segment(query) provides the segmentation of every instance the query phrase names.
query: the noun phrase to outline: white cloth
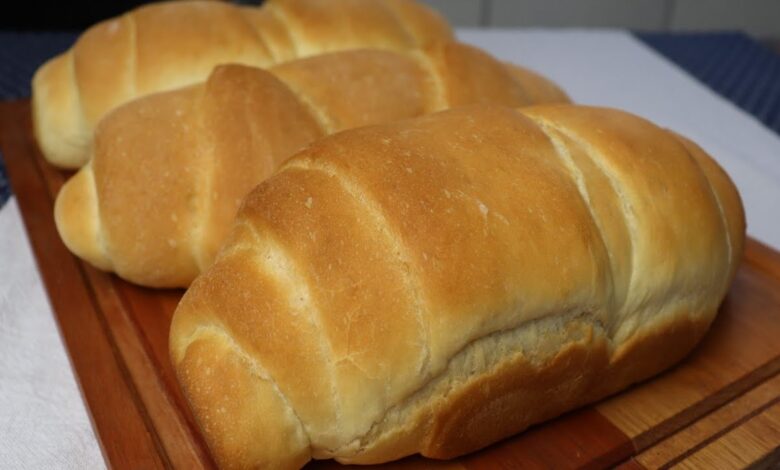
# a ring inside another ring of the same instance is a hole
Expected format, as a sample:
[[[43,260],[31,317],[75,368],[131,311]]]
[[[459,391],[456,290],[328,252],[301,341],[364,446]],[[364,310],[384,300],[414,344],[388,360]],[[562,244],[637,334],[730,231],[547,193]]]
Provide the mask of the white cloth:
[[[57,329],[24,229],[16,200],[12,197],[0,211],[0,468],[52,468],[95,469],[103,467],[104,463]]]
[[[726,169],[738,184],[746,206],[750,234],[780,250],[780,218],[773,206],[780,202],[780,138],[754,119],[708,89],[626,33],[617,31],[460,30],[460,37],[502,58],[531,67],[560,83],[576,102],[624,108],[688,136],[708,150]],[[16,203],[12,198],[0,211],[0,465],[4,468],[97,468],[104,464],[54,322],[24,231]]]

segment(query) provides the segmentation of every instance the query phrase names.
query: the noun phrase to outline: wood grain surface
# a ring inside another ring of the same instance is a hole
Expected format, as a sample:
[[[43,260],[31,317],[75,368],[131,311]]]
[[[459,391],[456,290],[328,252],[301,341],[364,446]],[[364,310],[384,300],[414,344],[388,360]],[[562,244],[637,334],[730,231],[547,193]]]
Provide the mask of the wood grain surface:
[[[451,461],[439,462],[413,457],[381,467],[399,469],[568,468],[601,468],[619,466],[625,469],[679,467],[686,468],[771,468],[780,462],[780,254],[750,239],[738,276],[709,333],[689,357],[668,372],[597,404],[564,415],[476,453]],[[68,174],[51,167],[42,159],[32,136],[29,102],[0,103],[0,143],[16,198],[65,344],[106,461],[114,468],[211,468],[215,467],[179,388],[168,357],[168,325],[182,291],[144,289],[92,268],[69,253],[58,237],[52,215],[54,197]],[[310,468],[345,468],[334,462],[311,462]]]

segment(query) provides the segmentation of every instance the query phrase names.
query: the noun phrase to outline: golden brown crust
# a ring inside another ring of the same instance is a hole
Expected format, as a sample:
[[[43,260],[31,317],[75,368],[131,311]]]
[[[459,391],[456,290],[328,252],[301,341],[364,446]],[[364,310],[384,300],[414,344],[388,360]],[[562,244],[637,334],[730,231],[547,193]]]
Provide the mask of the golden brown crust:
[[[628,296],[616,298],[619,330],[612,333],[618,342],[622,342],[635,333],[649,312],[655,312],[661,296],[676,292],[698,292],[702,285],[725,285],[730,266],[728,233],[725,229],[723,216],[708,179],[682,145],[669,132],[624,112],[614,111],[605,115],[599,108],[552,106],[522,110],[528,115],[578,143],[608,179],[617,196],[630,239],[630,257],[623,262],[628,264],[619,270],[630,274],[612,277],[628,280]],[[677,247],[685,246],[685,264],[679,261]],[[677,184],[669,184],[670,174],[675,175]],[[714,297],[708,297],[707,302],[718,302]],[[725,256],[711,256],[724,251]],[[708,266],[709,270],[701,271],[701,266]]]
[[[226,235],[242,199],[253,187],[271,174],[286,157],[323,135],[340,130],[420,115],[442,105],[433,72],[445,78],[449,94],[459,96],[458,103],[468,100],[518,106],[527,104],[522,87],[509,76],[502,64],[470,46],[453,43],[428,47],[430,56],[448,58],[434,69],[426,66],[418,56],[374,49],[326,54],[283,64],[267,70],[237,65],[218,66],[205,84],[146,97],[118,108],[101,122],[95,140],[92,165],[81,170],[97,183],[97,190],[71,199],[85,205],[81,213],[76,206],[57,219],[61,234],[72,251],[89,259],[98,240],[104,240],[103,256],[120,276],[141,284],[159,287],[188,286],[197,273],[210,264]],[[483,79],[496,74],[495,87],[505,87],[505,92],[473,86],[475,78]],[[97,233],[78,233],[85,228],[83,217],[96,217]]]
[[[193,245],[198,255],[198,265],[201,270],[213,260],[220,245],[228,234],[229,226],[246,194],[258,183],[258,179],[271,174],[284,157],[291,155],[308,143],[324,135],[317,121],[299,97],[275,75],[259,69],[239,66],[220,66],[214,70],[205,86],[198,114],[202,120],[203,136],[192,133],[186,138],[209,143],[201,155],[199,165],[204,168],[205,178],[201,183],[199,194],[206,196],[204,211],[199,214],[197,224],[200,240]]]
[[[376,124],[423,114],[425,110],[426,96],[422,84],[426,73],[409,57],[397,53],[367,49],[349,52],[350,60],[334,60],[333,54],[324,54],[307,59],[305,69],[296,61],[273,67],[273,74],[295,93],[298,97],[310,107],[328,133],[361,126]],[[289,156],[293,152],[284,152],[280,155]],[[333,93],[340,88],[342,93]]]
[[[447,370],[424,388],[424,392],[406,399],[413,403],[399,418],[390,411],[363,440],[359,450],[338,458],[342,462],[368,464],[392,460],[417,452],[432,458],[450,458],[476,450],[522,430],[530,425],[553,417],[584,403],[585,395],[608,367],[610,346],[603,330],[585,315],[575,315],[562,322],[550,318],[524,325],[514,331],[499,332],[491,336],[510,337],[523,347],[505,351],[506,356],[490,364],[480,374],[470,374],[469,369],[462,367],[469,348],[478,349],[479,342],[495,345],[502,343],[486,337],[455,356]]]
[[[33,78],[32,86],[33,92],[32,105],[33,130],[39,146],[49,162],[57,166],[68,168],[74,166],[73,161],[84,162],[85,143],[91,138],[92,127],[85,122],[78,88],[72,79],[74,66],[71,54],[63,54],[48,61],[37,70]]]
[[[423,47],[433,42],[452,40],[452,34],[445,22],[436,14],[424,6],[401,0],[278,0],[257,8],[233,6],[227,3],[195,0],[186,2],[162,2],[140,7],[123,15],[94,25],[81,36],[74,47],[41,67],[33,81],[33,98],[37,138],[45,157],[58,166],[77,168],[86,163],[90,137],[99,120],[111,110],[132,99],[152,93],[178,88],[204,81],[214,66],[223,63],[235,63],[264,67],[285,61],[331,51],[368,47],[396,50]]]
[[[108,107],[112,107],[131,98],[134,94],[135,78],[131,73],[116,73],[120,71],[133,70],[135,66],[136,31],[134,18],[128,14],[115,19],[100,23],[89,29],[79,38],[73,48],[62,57],[68,57],[73,63],[73,72],[67,79],[72,81],[77,93],[76,97],[80,102],[85,123],[96,123]],[[102,56],[100,61],[91,58],[96,55]],[[41,103],[42,106],[52,107],[47,103]]]
[[[261,205],[248,202],[245,207],[253,212],[250,224],[260,233],[269,233],[268,227],[275,227],[274,235],[279,255],[287,260],[285,266],[308,266],[296,274],[296,285],[308,286],[304,305],[320,333],[332,376],[334,397],[351,397],[355,402],[339,401],[335,404],[340,421],[358,422],[361,415],[377,413],[402,395],[404,388],[425,365],[426,332],[420,329],[417,299],[408,288],[405,267],[402,263],[387,263],[387,253],[395,249],[391,237],[377,235],[373,229],[378,222],[333,178],[321,172],[293,169],[282,173],[279,179],[253,196],[268,202]],[[310,435],[317,438],[317,450],[325,451],[338,445],[338,440],[331,444],[329,434],[345,432],[344,425],[335,430],[332,419],[327,421],[308,420]],[[337,232],[349,240],[351,256],[345,256],[345,247],[332,236]],[[382,342],[387,349],[376,349],[375,344]],[[302,396],[301,401],[310,401],[310,397]],[[377,380],[389,376],[390,380]]]
[[[271,53],[266,43],[253,28],[254,24],[246,20],[245,9],[227,3],[195,2],[153,4],[139,8],[128,15],[133,19],[135,55],[134,72],[134,98],[151,93],[178,88],[203,81],[216,65],[223,63],[236,63],[260,66],[273,65]],[[97,53],[85,55],[85,60],[96,61]],[[116,106],[103,107],[104,112]]]
[[[746,230],[745,214],[740,196],[730,178],[720,166],[696,144],[683,136],[675,134],[698,164],[708,179],[720,206],[728,231],[730,248],[731,268],[727,283],[731,282],[736,274],[736,270],[742,257],[744,248],[744,234]]]
[[[575,341],[561,342],[564,346],[541,367],[520,356],[508,361],[489,374],[478,377],[467,386],[460,389],[442,404],[433,424],[425,439],[426,444],[420,452],[426,456],[436,458],[452,458],[484,447],[508,436],[522,431],[531,425],[558,416],[564,412],[601,399],[660,372],[680,361],[698,342],[707,329],[714,312],[708,312],[700,319],[692,320],[687,310],[681,309],[669,323],[647,328],[648,333],[634,338],[613,353],[602,331],[594,330],[581,336]]]
[[[489,373],[476,377],[467,384],[452,392],[438,406],[420,450],[421,455],[434,458],[452,458],[484,447],[506,437],[522,431],[530,425],[553,417],[582,404],[582,399],[608,364],[609,348],[604,336],[591,331],[582,333],[575,339],[559,333],[562,347],[540,367],[521,354],[516,354]],[[591,325],[569,325],[562,326],[567,330],[578,327],[593,329]]]
[[[197,114],[193,111],[201,88],[191,87],[118,109],[110,118],[102,121],[94,143],[94,154],[114,154],[117,158],[93,158],[91,165],[80,172],[94,172],[99,221],[106,254],[112,261],[113,270],[127,279],[134,280],[147,279],[152,285],[179,285],[198,273],[198,266],[191,245],[194,234],[191,229],[198,214],[202,213],[201,202],[192,190],[202,179],[203,167],[189,164],[189,160],[203,150],[196,145],[182,146],[187,134],[200,132]],[[144,155],[144,163],[139,165],[132,155]],[[146,197],[152,184],[155,189],[155,197]],[[60,233],[67,229],[62,226],[70,220],[60,220]],[[75,212],[76,221],[87,214]]]
[[[278,0],[272,3],[284,19],[294,39],[298,58],[316,54],[358,47],[388,49],[393,50],[415,48],[430,42],[430,38],[420,38],[408,31],[396,11],[388,5],[389,1],[340,0],[336,2],[329,0]],[[430,15],[424,7],[418,6],[418,10],[413,15]],[[437,40],[449,40],[451,33],[447,30],[440,30],[446,36],[435,38]]]
[[[62,240],[70,250],[100,269],[112,270],[112,261],[106,254],[102,238],[96,191],[94,179],[94,174],[91,170],[77,173],[61,190],[55,202],[54,216],[56,225],[60,231]]]
[[[209,441],[212,454],[221,468],[299,468],[309,460],[308,443],[297,419],[272,382],[261,376],[242,352],[231,347],[224,334],[217,330],[201,329],[193,340],[177,370],[177,376],[186,394],[195,398],[193,410],[199,425],[206,433],[218,437]],[[200,407],[199,403],[209,403],[207,407]],[[261,436],[262,446],[257,444]]]
[[[479,49],[459,43],[449,43],[443,46],[430,48],[428,52],[428,59],[432,65],[438,72],[439,80],[443,89],[444,99],[448,107],[484,103],[499,103],[509,105],[514,102],[516,106],[533,103],[523,86],[517,86],[517,80],[505,65]],[[538,102],[555,102],[544,99]]]
[[[690,149],[671,134],[635,116],[615,110],[570,106],[546,106],[518,111],[495,107],[464,108],[402,122],[353,130],[322,139],[288,161],[277,174],[259,186],[246,199],[229,240],[214,265],[187,291],[174,317],[171,339],[174,367],[188,351],[193,330],[216,323],[265,372],[298,417],[308,439],[308,451],[294,446],[291,452],[352,463],[377,463],[417,452],[442,459],[472,451],[543,420],[601,398],[666,369],[687,354],[707,330],[728,287],[726,282],[736,260],[729,247],[742,245],[745,233],[738,230],[742,212],[731,181]],[[230,463],[233,457],[219,446],[226,436],[206,429],[206,440]],[[210,398],[188,396],[198,414],[211,411]],[[296,383],[289,378],[295,370],[308,381],[313,370],[320,386]],[[207,372],[189,365],[187,373],[208,384]],[[321,356],[305,352],[306,365],[284,359],[315,348]],[[243,406],[269,406],[269,397],[256,396]],[[327,395],[321,406],[313,406],[307,392]],[[248,454],[263,443],[246,437]],[[277,292],[282,292],[291,306],[279,306]],[[273,459],[288,460],[282,448]]]

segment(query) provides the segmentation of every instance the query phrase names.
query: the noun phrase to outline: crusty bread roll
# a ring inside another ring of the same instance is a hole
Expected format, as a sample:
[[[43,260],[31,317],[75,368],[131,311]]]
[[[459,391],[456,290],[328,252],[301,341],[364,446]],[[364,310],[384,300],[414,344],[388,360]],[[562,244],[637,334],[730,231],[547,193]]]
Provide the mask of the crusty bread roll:
[[[439,15],[412,0],[268,0],[261,8],[234,6],[228,3],[200,1],[159,3],[141,7],[91,27],[79,38],[74,47],[44,64],[35,75],[32,86],[35,134],[44,155],[53,165],[69,168],[78,168],[87,162],[89,144],[95,125],[108,111],[136,97],[204,81],[216,64],[237,63],[265,67],[293,59],[331,51],[368,47],[395,50],[413,49],[452,38],[451,30]]]
[[[490,103],[516,106],[567,99],[557,87],[538,75],[518,68],[510,70],[490,56],[472,46],[444,42],[410,55],[373,49],[332,53],[290,62],[265,70],[235,65],[218,67],[205,84],[141,98],[110,113],[97,129],[92,160],[63,187],[56,201],[55,217],[60,235],[70,250],[101,269],[114,271],[124,278],[143,285],[158,287],[186,286],[211,262],[225,237],[242,199],[284,160],[307,143],[338,130],[414,116],[468,103]]]
[[[745,223],[739,196],[726,174],[696,145],[635,116],[616,110],[561,105],[534,107],[518,111],[497,107],[463,108],[392,124],[350,130],[321,140],[294,157],[247,197],[216,263],[195,281],[177,308],[170,332],[171,355],[178,377],[217,463],[226,468],[297,468],[312,458],[335,458],[341,462],[378,463],[415,453],[444,459],[478,449],[536,423],[615,392],[679,361],[703,336],[728,288],[743,250]]]

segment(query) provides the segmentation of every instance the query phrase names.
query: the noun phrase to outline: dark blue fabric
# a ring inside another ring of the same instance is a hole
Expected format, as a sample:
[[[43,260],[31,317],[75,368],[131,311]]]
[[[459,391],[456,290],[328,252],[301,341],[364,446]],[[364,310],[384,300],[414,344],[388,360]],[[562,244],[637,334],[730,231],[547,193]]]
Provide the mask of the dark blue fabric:
[[[31,80],[36,69],[48,59],[64,51],[72,45],[77,37],[77,33],[24,33],[0,32],[0,100],[8,100],[29,97]]]
[[[775,132],[780,133],[780,55],[746,35],[742,33],[647,33],[635,34],[639,39],[662,54],[718,93],[725,97],[747,112],[753,115]]]
[[[11,190],[4,164],[2,152],[0,152],[0,209],[3,206],[10,196]]]
[[[54,56],[70,47],[77,37],[77,33],[24,33],[0,32],[0,100],[9,100],[29,97],[31,80],[36,69],[49,58]],[[0,208],[4,205],[11,193],[2,153],[0,153]]]

